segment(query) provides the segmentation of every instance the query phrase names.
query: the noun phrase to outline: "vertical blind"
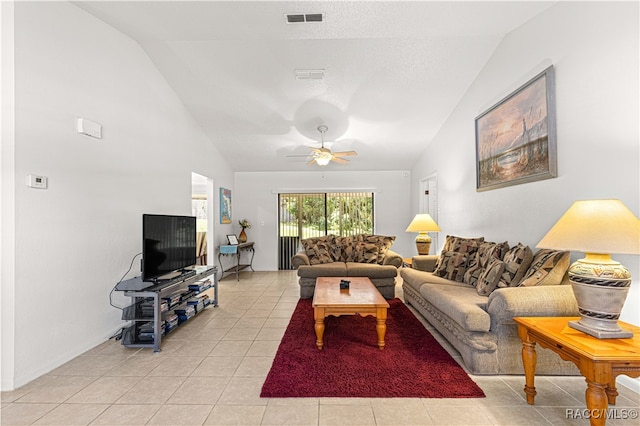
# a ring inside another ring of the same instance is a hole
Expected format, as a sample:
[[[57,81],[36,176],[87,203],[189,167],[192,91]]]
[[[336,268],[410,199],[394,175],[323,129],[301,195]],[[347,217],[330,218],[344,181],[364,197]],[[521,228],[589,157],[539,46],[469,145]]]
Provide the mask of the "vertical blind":
[[[278,198],[279,206],[279,269],[291,269],[290,261],[292,256],[297,252],[301,239],[323,236],[330,234],[344,236],[363,234],[373,234],[373,193],[344,192],[340,193],[279,194]]]

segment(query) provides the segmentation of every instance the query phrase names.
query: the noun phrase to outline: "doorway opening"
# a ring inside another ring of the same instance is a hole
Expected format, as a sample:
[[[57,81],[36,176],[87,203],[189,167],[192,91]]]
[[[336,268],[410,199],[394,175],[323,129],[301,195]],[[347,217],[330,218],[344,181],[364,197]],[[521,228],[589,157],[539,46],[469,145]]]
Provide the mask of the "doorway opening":
[[[192,172],[192,215],[196,217],[197,242],[196,247],[197,265],[214,265],[213,253],[215,228],[213,216],[214,208],[214,184],[213,180],[205,176]]]
[[[433,218],[436,223],[438,223],[438,214],[439,210],[438,206],[437,187],[437,173],[433,173],[420,181],[420,213],[428,213]],[[437,252],[439,246],[438,233],[430,233],[432,241],[429,255]]]

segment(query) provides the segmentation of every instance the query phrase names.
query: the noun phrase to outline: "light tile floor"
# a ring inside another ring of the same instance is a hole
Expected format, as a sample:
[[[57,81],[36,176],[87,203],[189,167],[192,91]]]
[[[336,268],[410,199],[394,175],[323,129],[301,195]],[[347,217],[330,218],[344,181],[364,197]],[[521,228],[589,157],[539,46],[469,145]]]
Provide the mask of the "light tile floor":
[[[584,408],[585,381],[580,377],[536,377],[536,406],[527,405],[523,392],[524,376],[471,376],[485,392],[486,398],[477,399],[359,398],[326,398],[264,399],[258,395],[298,298],[298,287],[294,271],[243,273],[239,282],[232,277],[223,279],[219,286],[220,307],[210,307],[164,339],[161,353],[154,354],[151,350],[127,348],[112,340],[104,343],[17,390],[2,393],[1,425],[335,425],[588,425],[587,418],[567,418],[567,410],[580,413]],[[638,415],[640,395],[620,385],[618,402],[611,416]],[[427,327],[458,362],[462,362],[458,354],[425,322]],[[609,419],[607,425],[638,424],[636,419]],[[402,298],[402,289],[397,285],[397,296]]]

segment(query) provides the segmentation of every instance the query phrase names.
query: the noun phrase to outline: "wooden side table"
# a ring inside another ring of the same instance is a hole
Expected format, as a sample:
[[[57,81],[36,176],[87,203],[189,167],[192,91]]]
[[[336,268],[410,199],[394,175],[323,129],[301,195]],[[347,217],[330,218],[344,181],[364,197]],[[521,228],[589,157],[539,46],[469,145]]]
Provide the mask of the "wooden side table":
[[[523,342],[522,357],[524,366],[526,382],[524,389],[529,404],[533,405],[536,393],[534,383],[536,360],[535,343],[557,353],[562,359],[573,362],[577,366],[587,382],[585,397],[591,425],[605,425],[608,404],[615,404],[617,393],[615,378],[621,374],[636,378],[640,376],[640,327],[618,321],[619,326],[634,333],[633,337],[628,339],[599,339],[569,327],[567,323],[580,317],[517,317],[513,319],[518,325],[518,333]]]

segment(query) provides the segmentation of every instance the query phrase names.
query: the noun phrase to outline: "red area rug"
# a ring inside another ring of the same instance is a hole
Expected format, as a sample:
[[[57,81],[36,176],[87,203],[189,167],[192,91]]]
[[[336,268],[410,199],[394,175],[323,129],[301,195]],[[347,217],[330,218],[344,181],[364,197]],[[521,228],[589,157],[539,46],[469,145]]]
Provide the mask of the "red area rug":
[[[374,317],[346,316],[325,318],[324,347],[322,351],[316,349],[313,310],[310,299],[300,299],[281,342],[270,371],[262,388],[261,397],[385,397],[461,398],[484,397],[483,392],[425,328],[400,299],[389,300],[385,350],[378,349]]]

